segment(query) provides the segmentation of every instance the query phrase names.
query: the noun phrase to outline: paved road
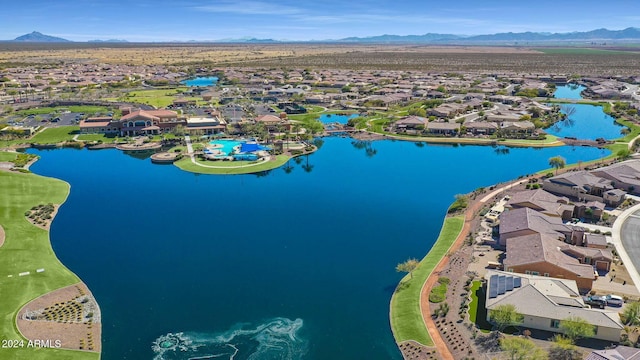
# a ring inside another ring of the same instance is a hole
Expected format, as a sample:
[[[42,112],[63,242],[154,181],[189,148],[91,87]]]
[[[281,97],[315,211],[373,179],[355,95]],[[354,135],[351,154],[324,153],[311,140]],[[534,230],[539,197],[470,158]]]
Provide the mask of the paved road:
[[[631,261],[636,269],[640,269],[640,211],[636,211],[628,217],[621,227],[621,240],[624,247],[629,256]]]

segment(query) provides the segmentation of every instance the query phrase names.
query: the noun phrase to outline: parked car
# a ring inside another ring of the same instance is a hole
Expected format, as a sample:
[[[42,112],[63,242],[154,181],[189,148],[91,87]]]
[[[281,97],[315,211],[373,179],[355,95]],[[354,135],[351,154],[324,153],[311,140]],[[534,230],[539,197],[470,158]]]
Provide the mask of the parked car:
[[[603,296],[584,296],[583,299],[584,303],[591,306],[592,307],[596,307],[602,309],[606,308],[607,303],[607,299]]]
[[[622,297],[610,294],[605,297],[607,305],[610,306],[620,307],[624,304],[624,300]]]

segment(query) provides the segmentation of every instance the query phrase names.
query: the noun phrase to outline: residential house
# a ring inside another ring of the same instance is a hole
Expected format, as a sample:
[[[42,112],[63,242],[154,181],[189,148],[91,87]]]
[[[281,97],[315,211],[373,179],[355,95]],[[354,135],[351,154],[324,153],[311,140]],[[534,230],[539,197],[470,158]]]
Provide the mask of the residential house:
[[[426,131],[430,134],[450,136],[454,135],[458,133],[460,129],[460,124],[457,123],[441,122],[432,121],[427,124]]]
[[[582,264],[587,264],[598,270],[609,272],[613,260],[613,256],[610,250],[606,249],[583,247],[565,244],[559,247],[560,251],[578,260]]]
[[[546,234],[556,239],[572,239],[572,235],[578,236],[578,230],[562,223],[562,219],[557,216],[550,216],[534,210],[528,207],[523,207],[503,212],[499,218],[499,245],[506,246],[509,239],[525,235],[540,234]]]
[[[394,125],[396,132],[405,132],[408,130],[418,130],[420,131],[425,129],[428,123],[428,119],[423,117],[415,116],[408,116],[403,118],[396,121]]]
[[[505,121],[500,124],[500,129],[503,133],[508,134],[514,135],[519,134],[532,134],[535,130],[535,126],[532,122],[528,121],[521,121],[513,122],[509,121]]]
[[[528,208],[532,209],[552,217],[559,217],[565,220],[570,220],[573,216],[574,210],[574,206],[569,204],[569,199],[565,197],[560,197],[552,194],[541,189],[533,190],[520,191],[513,195],[509,201],[505,204],[505,208],[509,209]]]
[[[640,195],[640,160],[630,160],[614,164],[591,171],[593,175],[610,180],[611,180],[612,186],[618,189],[623,190],[631,194]]]
[[[543,185],[543,189],[552,193],[566,196],[583,201],[599,201],[612,205],[605,200],[605,194],[614,188],[610,180],[596,176],[586,171],[581,171],[569,172],[545,179]]]
[[[590,201],[583,203],[576,203],[573,217],[578,218],[584,218],[596,220],[600,220],[604,211],[605,205],[603,202],[597,201]]]
[[[471,133],[475,135],[489,135],[493,134],[497,131],[499,127],[496,123],[484,121],[475,121],[469,122],[464,123],[465,129],[466,127],[467,132]]]
[[[584,360],[640,360],[640,349],[626,346],[619,345],[614,348],[610,349],[598,350],[593,350]]]
[[[565,244],[552,235],[545,233],[537,233],[511,238],[506,244],[506,257],[503,262],[504,271],[546,276],[556,278],[575,280],[579,289],[584,292],[588,292],[592,287],[595,278],[594,269],[591,264],[582,263],[579,259],[592,261],[587,253],[597,257],[596,252],[607,250],[582,248]],[[586,249],[583,253],[575,249]],[[562,249],[570,250],[569,255]],[[602,262],[603,255],[597,258]]]
[[[462,104],[454,103],[446,103],[448,104],[443,104],[436,107],[428,110],[428,114],[434,116],[445,118],[450,118],[462,113],[466,110],[466,106]]]
[[[618,314],[614,312],[597,310],[586,307],[578,289],[576,282],[571,280],[512,273],[491,270],[487,272],[485,278],[487,282],[486,300],[487,320],[489,320],[490,311],[501,305],[513,305],[518,313],[523,315],[522,327],[559,333],[561,321],[574,317],[578,317],[585,320],[595,328],[594,338],[614,342],[619,342],[623,327]]]

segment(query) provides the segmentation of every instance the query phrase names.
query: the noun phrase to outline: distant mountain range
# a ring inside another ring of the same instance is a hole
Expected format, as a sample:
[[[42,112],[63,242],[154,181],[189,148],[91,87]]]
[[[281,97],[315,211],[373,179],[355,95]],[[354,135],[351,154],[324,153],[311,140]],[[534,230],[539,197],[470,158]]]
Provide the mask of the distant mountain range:
[[[53,42],[57,43],[64,42],[70,42],[72,41],[63,38],[46,35],[36,31],[17,37],[12,41],[19,42],[45,42],[49,43]]]
[[[353,37],[336,40],[336,42],[367,43],[422,43],[445,44],[468,43],[485,43],[530,42],[538,43],[551,42],[584,41],[629,40],[640,40],[640,29],[631,27],[621,30],[615,30],[599,29],[586,32],[554,33],[528,32],[516,33],[510,32],[484,35],[464,36],[449,34],[438,34],[430,33],[422,35],[409,35],[405,36],[391,35],[385,35],[369,37]]]
[[[366,37],[349,37],[335,40],[291,41],[268,39],[247,38],[204,41],[193,40],[186,42],[193,43],[203,42],[210,43],[279,43],[286,42],[309,43],[327,42],[340,43],[381,43],[396,44],[407,43],[440,44],[504,44],[517,43],[540,44],[556,42],[578,42],[613,41],[640,42],[640,28],[630,27],[622,30],[616,30],[600,29],[584,32],[554,33],[530,32],[512,33],[514,32],[470,36],[447,34],[428,33],[423,35],[385,35]],[[71,42],[67,39],[46,35],[35,31],[9,41],[16,42],[42,42],[46,43],[59,42]],[[124,43],[128,40],[111,39],[109,40],[91,40],[90,43]]]

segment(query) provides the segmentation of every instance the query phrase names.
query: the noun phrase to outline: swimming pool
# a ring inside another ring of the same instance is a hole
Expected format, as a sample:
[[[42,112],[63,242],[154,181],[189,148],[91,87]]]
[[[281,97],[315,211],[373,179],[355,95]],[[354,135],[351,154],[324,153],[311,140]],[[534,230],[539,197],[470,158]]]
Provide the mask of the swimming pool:
[[[234,147],[235,147],[242,144],[244,142],[233,140],[215,140],[210,142],[211,145],[221,145],[222,147],[218,149],[225,154],[223,155],[228,155],[233,151]]]

